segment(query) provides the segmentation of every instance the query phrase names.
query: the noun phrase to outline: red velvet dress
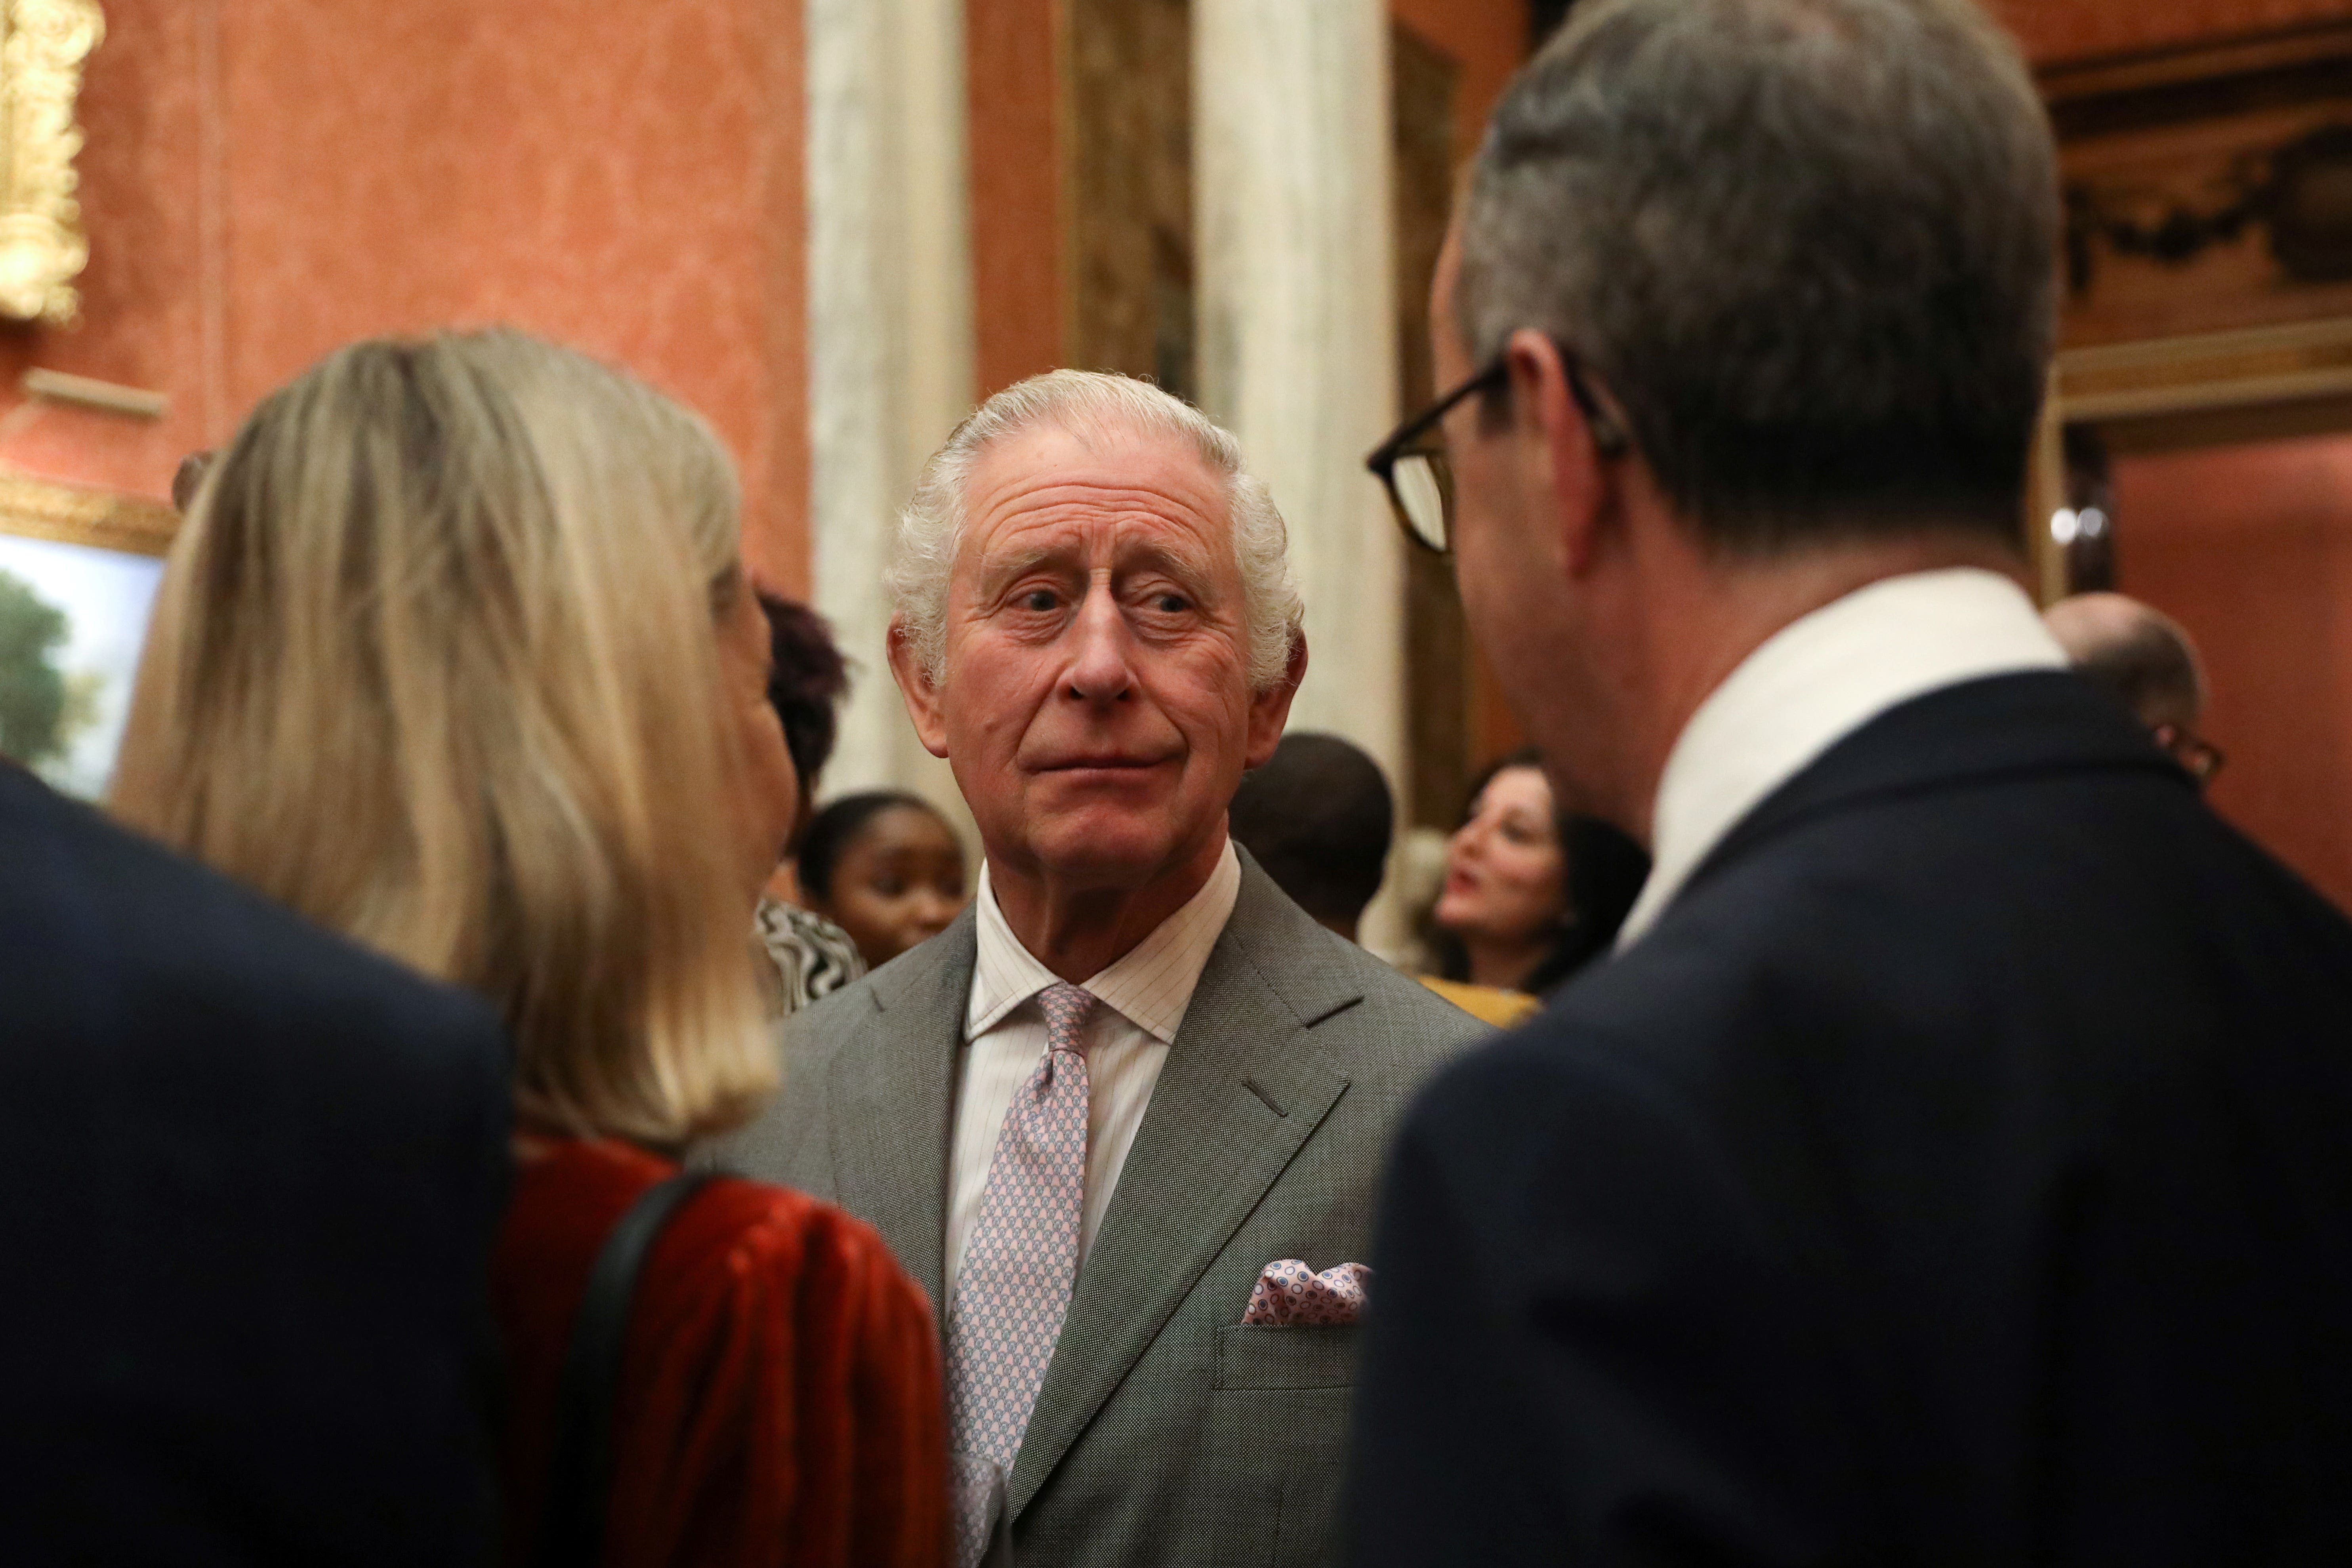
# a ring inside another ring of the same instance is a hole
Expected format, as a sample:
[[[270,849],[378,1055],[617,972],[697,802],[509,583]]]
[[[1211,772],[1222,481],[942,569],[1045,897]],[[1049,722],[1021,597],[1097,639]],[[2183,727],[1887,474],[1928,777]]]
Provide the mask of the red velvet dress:
[[[613,1567],[937,1568],[948,1556],[945,1419],[935,1333],[925,1301],[870,1229],[835,1209],[784,1189],[730,1178],[710,1183],[674,1215],[641,1276],[616,1394],[614,1482],[603,1563]],[[628,1205],[677,1167],[622,1142],[572,1141],[521,1166],[492,1267],[492,1289],[510,1378],[503,1454],[509,1564],[531,1562],[552,1445],[555,1396],[568,1335],[594,1255]]]

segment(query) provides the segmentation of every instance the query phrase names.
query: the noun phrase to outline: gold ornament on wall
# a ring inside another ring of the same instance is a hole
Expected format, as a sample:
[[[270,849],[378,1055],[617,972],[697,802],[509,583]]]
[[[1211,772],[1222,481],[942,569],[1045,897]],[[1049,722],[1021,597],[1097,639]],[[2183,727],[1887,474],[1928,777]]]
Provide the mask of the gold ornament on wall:
[[[148,499],[62,484],[0,469],[0,536],[49,541],[142,556],[162,557],[169,552],[180,523],[180,514],[171,507]]]
[[[0,0],[0,317],[63,325],[76,319],[79,300],[72,284],[88,262],[88,242],[82,230],[73,161],[84,142],[76,110],[84,61],[104,37],[105,21],[96,0]]]

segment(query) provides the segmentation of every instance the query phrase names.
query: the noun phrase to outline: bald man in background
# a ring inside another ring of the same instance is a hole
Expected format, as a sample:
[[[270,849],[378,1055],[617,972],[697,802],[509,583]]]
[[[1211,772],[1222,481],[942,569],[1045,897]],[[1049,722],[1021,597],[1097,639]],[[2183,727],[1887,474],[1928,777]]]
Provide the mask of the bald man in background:
[[[2200,726],[2210,691],[2196,647],[2182,626],[2154,607],[2119,594],[2101,592],[2077,595],[2053,604],[2044,614],[2045,624],[2063,647],[2074,670],[2135,716],[2201,785],[2210,782],[2222,765],[2223,753],[2200,735]]]

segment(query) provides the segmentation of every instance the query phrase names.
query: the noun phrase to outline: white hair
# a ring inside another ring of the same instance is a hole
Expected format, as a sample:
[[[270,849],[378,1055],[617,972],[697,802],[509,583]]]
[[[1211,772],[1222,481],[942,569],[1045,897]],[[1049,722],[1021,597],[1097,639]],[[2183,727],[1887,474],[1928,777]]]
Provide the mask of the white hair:
[[[1149,383],[1117,374],[1064,369],[1029,378],[996,394],[962,422],[928,462],[899,518],[893,559],[884,579],[911,650],[934,683],[943,678],[948,597],[953,566],[965,530],[964,489],[980,456],[997,442],[1049,422],[1081,437],[1114,428],[1165,437],[1186,443],[1223,481],[1230,532],[1242,578],[1251,689],[1262,693],[1281,681],[1300,633],[1305,610],[1288,562],[1286,527],[1265,485],[1245,469],[1238,441],[1192,405]]]

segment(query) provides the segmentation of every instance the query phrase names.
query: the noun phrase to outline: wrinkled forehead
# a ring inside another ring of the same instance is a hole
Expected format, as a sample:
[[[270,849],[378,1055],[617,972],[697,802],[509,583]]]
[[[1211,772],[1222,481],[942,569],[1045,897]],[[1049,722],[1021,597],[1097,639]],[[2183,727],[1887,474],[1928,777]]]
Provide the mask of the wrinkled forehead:
[[[1047,551],[1108,558],[1128,553],[1163,553],[1195,559],[1204,567],[1236,566],[1225,480],[1190,440],[1176,433],[1139,428],[1122,423],[1084,429],[1047,421],[1000,439],[978,455],[965,480],[959,564]]]

